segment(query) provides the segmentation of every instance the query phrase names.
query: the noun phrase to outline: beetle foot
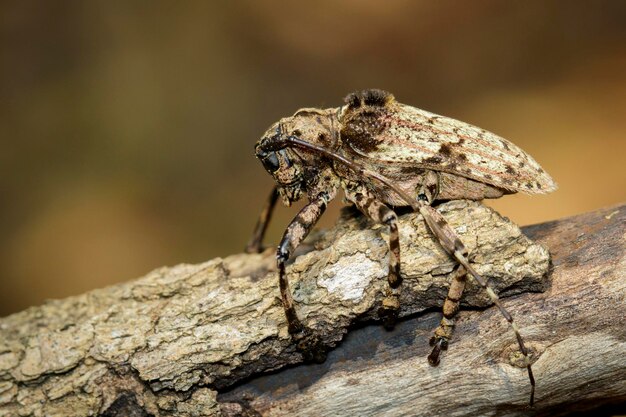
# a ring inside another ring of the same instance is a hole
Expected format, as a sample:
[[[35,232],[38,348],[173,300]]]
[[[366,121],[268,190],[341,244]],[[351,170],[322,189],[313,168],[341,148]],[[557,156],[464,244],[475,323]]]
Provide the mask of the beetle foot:
[[[383,298],[380,308],[378,310],[378,315],[386,329],[390,330],[394,328],[399,314],[400,307],[399,298],[395,295],[391,295]]]
[[[433,336],[430,340],[430,344],[433,348],[432,352],[428,356],[428,361],[431,366],[437,366],[440,361],[440,356],[441,352],[447,350],[448,346],[448,341],[446,337]]]
[[[303,326],[298,332],[292,334],[292,338],[296,344],[297,351],[301,353],[306,362],[322,363],[326,360],[328,348],[322,341],[320,337],[312,330],[307,327]]]
[[[266,249],[261,244],[253,241],[250,241],[246,246],[244,250],[244,253],[249,254],[257,254],[261,253]]]

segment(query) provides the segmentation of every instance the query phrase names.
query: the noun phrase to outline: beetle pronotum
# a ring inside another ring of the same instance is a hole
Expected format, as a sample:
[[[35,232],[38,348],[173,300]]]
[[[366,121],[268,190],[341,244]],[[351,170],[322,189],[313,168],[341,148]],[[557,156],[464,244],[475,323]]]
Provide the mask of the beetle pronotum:
[[[255,154],[276,183],[246,250],[250,252],[258,252],[275,203],[280,196],[286,206],[306,195],[309,201],[288,226],[277,249],[277,260],[280,290],[290,333],[307,359],[323,360],[325,352],[315,334],[303,325],[297,314],[285,270],[285,262],[312,229],[340,188],[344,191],[346,199],[372,220],[388,226],[390,255],[388,281],[390,287],[379,311],[380,317],[391,325],[398,315],[399,303],[392,290],[401,284],[400,265],[400,249],[396,214],[391,207],[408,206],[419,212],[444,249],[458,262],[443,309],[444,316],[431,341],[433,349],[427,360],[434,366],[438,364],[441,351],[447,349],[467,274],[478,282],[512,327],[525,362],[531,386],[530,403],[534,402],[535,383],[527,348],[516,324],[495,293],[469,262],[467,249],[441,214],[431,206],[435,201],[458,199],[483,200],[521,191],[528,193],[547,193],[556,189],[556,184],[532,157],[510,142],[480,128],[449,118],[437,115],[397,102],[391,94],[381,90],[366,90],[348,95],[344,107],[325,109],[305,108],[271,126],[255,147]]]

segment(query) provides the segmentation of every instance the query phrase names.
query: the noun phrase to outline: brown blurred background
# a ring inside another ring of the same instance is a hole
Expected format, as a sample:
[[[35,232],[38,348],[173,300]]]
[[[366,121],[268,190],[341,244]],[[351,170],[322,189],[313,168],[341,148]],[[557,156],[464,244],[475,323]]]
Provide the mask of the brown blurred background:
[[[50,298],[63,297],[142,275],[155,267],[183,262],[198,262],[242,250],[272,183],[252,154],[254,143],[270,124],[304,106],[339,106],[343,96],[352,90],[375,87],[392,91],[400,101],[475,124],[508,138],[533,155],[561,186],[551,196],[509,196],[491,203],[505,215],[524,225],[579,213],[626,200],[626,1],[395,1],[365,0],[300,2],[251,0],[234,2],[22,1],[0,3],[0,317]],[[279,208],[269,238],[274,243],[296,210]],[[337,201],[322,223],[328,227],[336,219]]]

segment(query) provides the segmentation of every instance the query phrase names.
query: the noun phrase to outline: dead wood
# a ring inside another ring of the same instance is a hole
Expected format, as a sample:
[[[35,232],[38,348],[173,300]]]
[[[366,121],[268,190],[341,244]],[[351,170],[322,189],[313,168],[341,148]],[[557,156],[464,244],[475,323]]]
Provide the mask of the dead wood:
[[[403,321],[391,333],[372,323],[386,284],[387,247],[384,241],[385,228],[373,228],[365,219],[346,213],[333,230],[317,233],[287,269],[301,316],[331,346],[343,341],[322,365],[305,365],[290,340],[280,303],[272,251],[257,255],[238,254],[200,264],[159,269],[138,280],[46,304],[0,319],[0,416],[135,416],[303,415],[320,416],[355,415],[546,415],[626,400],[626,331],[624,327],[625,274],[624,249],[626,205],[524,229],[539,245],[527,239],[514,224],[477,202],[454,201],[438,208],[465,241],[477,270],[488,277],[516,319],[536,359],[537,401],[534,411],[527,408],[529,387],[525,371],[515,365],[516,342],[506,322],[495,309],[462,311],[451,347],[437,369],[427,365],[428,340],[441,315],[434,310],[442,303],[454,264],[433,240],[418,214],[406,214],[400,219],[403,281],[401,296]],[[489,299],[470,284],[464,299],[464,306],[485,307]],[[548,280],[549,258],[547,247],[552,252],[553,269]]]

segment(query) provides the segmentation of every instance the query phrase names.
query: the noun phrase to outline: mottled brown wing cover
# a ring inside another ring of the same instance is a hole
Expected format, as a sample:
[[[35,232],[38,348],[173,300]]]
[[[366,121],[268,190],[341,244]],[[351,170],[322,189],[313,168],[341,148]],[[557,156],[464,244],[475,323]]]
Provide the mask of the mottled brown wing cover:
[[[390,164],[400,166],[431,169],[465,177],[511,191],[521,191],[527,193],[547,193],[556,189],[556,185],[552,179],[531,156],[512,143],[488,131],[454,119],[438,115],[396,102],[392,97],[372,105],[357,104],[348,98],[348,104],[340,109],[340,120],[343,126],[341,133],[342,142],[359,158],[367,159],[368,163],[383,167]]]

